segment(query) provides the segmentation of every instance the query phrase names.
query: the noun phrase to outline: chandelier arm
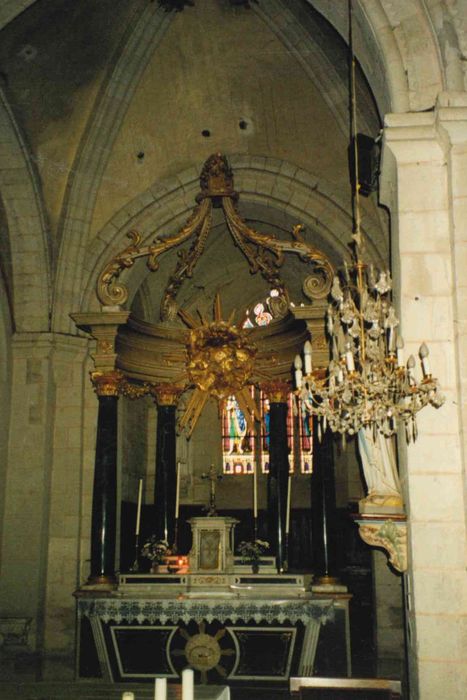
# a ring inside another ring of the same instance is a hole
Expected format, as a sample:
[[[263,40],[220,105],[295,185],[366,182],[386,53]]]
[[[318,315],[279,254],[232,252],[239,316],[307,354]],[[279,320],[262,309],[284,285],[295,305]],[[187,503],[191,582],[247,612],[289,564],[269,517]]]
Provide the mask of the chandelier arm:
[[[160,308],[160,316],[161,320],[167,320],[173,318],[176,313],[176,297],[185,279],[192,277],[194,269],[204,251],[205,245],[212,226],[212,204],[210,200],[206,200],[209,204],[209,208],[203,220],[201,225],[196,231],[197,235],[188,252],[180,251],[180,258],[173,273],[170,277],[162,298]]]

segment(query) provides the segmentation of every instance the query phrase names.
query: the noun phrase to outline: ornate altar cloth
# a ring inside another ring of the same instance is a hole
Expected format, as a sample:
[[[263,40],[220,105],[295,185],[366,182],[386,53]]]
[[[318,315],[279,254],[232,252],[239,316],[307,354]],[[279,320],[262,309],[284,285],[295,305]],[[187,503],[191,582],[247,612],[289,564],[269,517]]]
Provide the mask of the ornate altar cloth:
[[[276,682],[287,682],[290,675],[313,675],[313,671],[324,672],[319,658],[333,658],[333,675],[346,675],[350,673],[347,605],[349,595],[314,597],[310,593],[300,598],[263,597],[212,599],[179,597],[167,598],[128,596],[117,592],[104,597],[87,592],[78,592],[79,639],[78,670],[80,677],[97,676],[116,681],[152,679],[157,675],[176,680],[184,667],[190,666],[195,669],[197,679],[207,683]]]

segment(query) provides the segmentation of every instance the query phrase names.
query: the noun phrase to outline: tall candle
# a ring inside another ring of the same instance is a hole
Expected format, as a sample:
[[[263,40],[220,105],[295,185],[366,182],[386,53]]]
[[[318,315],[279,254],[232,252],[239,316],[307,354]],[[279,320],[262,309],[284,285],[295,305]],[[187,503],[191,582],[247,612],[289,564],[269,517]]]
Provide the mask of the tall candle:
[[[290,530],[290,521],[291,499],[291,486],[292,484],[291,479],[291,475],[289,474],[288,478],[288,482],[287,501],[286,516],[285,533],[288,534]]]
[[[257,468],[255,464],[253,474],[253,509],[254,519],[258,518],[257,517],[258,512],[257,493]]]
[[[182,700],[194,700],[194,670],[187,668],[182,671]]]
[[[167,696],[167,678],[156,678],[155,681],[154,696],[154,700],[166,700]]]
[[[312,346],[311,341],[307,340],[304,345],[304,363],[305,375],[310,375],[312,371]]]
[[[176,490],[175,511],[175,519],[178,519],[179,515],[179,505],[180,483],[180,461],[177,462],[176,484]]]
[[[139,479],[139,484],[138,498],[137,509],[136,524],[135,531],[135,535],[139,535],[140,533],[140,523],[141,515],[142,499],[142,495],[143,479]]]

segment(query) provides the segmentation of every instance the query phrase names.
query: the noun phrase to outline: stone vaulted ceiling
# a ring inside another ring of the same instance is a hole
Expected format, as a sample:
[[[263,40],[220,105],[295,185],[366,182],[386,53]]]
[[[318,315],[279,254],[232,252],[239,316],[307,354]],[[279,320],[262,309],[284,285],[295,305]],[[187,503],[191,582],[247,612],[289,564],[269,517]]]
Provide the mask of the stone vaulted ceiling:
[[[168,13],[147,0],[76,0],[71,8],[66,0],[8,1],[0,8],[0,76],[2,95],[0,126],[4,158],[0,177],[3,217],[1,252],[3,276],[12,304],[14,325],[20,330],[72,331],[68,313],[95,305],[94,287],[97,274],[110,257],[125,246],[128,229],[137,226],[145,238],[172,233],[192,210],[200,167],[210,153],[221,150],[231,159],[241,200],[240,209],[256,227],[284,236],[298,220],[306,224],[307,234],[337,263],[345,251],[351,228],[347,168],[348,113],[345,3],[320,0],[272,0],[234,9],[227,0],[200,0],[180,13]],[[376,137],[384,112],[431,109],[440,90],[464,87],[465,2],[356,1],[356,51],[363,70],[358,82],[359,125],[361,130]],[[217,238],[207,254],[199,275],[185,290],[185,303],[222,287],[230,305],[247,304],[261,291],[259,283],[244,272],[239,252],[232,250],[226,266],[221,223]],[[370,239],[369,252],[376,261],[388,261],[389,243],[387,221],[374,196],[364,203],[363,225]],[[169,268],[163,265],[160,275],[151,277],[140,266],[132,273],[130,286],[137,306],[152,314]],[[292,284],[300,273],[293,264],[285,271]]]

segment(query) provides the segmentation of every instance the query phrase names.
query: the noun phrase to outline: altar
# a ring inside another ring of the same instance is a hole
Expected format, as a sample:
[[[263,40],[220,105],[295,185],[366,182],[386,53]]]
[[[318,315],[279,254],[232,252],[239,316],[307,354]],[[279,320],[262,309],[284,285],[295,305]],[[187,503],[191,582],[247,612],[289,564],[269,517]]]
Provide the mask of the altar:
[[[329,662],[332,658],[332,674],[339,676],[350,675],[350,652],[348,614],[349,594],[313,594],[300,586],[295,596],[290,595],[291,580],[283,581],[289,592],[271,591],[272,586],[263,581],[261,593],[256,591],[253,577],[227,585],[210,596],[207,588],[198,596],[188,596],[179,590],[185,583],[175,576],[171,585],[166,577],[140,576],[123,576],[116,592],[105,596],[83,591],[77,594],[79,640],[77,675],[82,678],[98,677],[115,682],[153,680],[156,676],[176,680],[187,666],[194,669],[197,683],[286,683],[291,675],[307,676],[329,672]],[[277,581],[274,588],[281,588],[281,582]]]

